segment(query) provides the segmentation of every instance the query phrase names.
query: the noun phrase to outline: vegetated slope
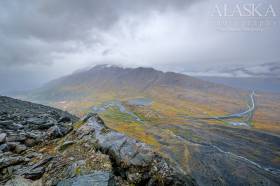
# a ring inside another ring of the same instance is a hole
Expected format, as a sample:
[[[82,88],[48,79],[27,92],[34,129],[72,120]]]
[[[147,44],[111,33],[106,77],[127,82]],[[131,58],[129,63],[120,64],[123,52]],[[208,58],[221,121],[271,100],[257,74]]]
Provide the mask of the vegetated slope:
[[[226,86],[201,80],[185,75],[172,72],[164,72],[149,68],[123,68],[115,66],[98,65],[88,70],[75,73],[50,82],[41,88],[31,93],[28,97],[29,100],[50,104],[68,110],[73,113],[81,115],[88,111],[94,105],[99,104],[105,101],[119,99],[117,100],[126,101],[131,98],[140,97],[149,97],[153,99],[154,103],[155,111],[163,111],[159,114],[166,116],[172,120],[175,120],[173,116],[177,115],[200,116],[206,116],[225,115],[230,113],[239,112],[246,109],[248,91],[243,91]],[[280,133],[279,120],[277,113],[280,109],[279,95],[275,94],[266,94],[257,92],[257,109],[255,113],[254,120],[255,127],[260,129]]]

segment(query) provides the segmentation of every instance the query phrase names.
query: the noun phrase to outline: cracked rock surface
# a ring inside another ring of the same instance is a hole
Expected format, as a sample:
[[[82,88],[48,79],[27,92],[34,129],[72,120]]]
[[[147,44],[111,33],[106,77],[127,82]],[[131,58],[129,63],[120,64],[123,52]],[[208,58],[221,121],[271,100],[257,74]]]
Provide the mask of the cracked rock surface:
[[[89,130],[91,134],[96,140],[96,147],[102,152],[109,155],[113,163],[115,173],[125,178],[130,183],[137,184],[158,185],[162,184],[167,185],[195,185],[195,182],[189,177],[185,175],[177,169],[173,167],[164,159],[152,150],[152,148],[144,143],[138,141],[123,134],[110,129],[107,127],[98,115],[95,115],[88,119],[85,125],[81,129],[77,130],[78,133],[85,128]]]

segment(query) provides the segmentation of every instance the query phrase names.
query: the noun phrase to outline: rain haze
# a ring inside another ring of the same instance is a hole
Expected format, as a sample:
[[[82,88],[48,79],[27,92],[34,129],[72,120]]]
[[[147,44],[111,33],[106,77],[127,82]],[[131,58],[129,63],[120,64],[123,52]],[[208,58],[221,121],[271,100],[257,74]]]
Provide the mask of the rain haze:
[[[83,0],[79,1],[73,0],[49,0],[19,1],[1,0],[0,8],[0,92],[12,91],[36,88],[51,80],[71,73],[77,70],[86,68],[99,64],[116,64],[128,67],[134,67],[138,66],[151,67],[165,71],[188,72],[195,72],[241,66],[251,66],[273,62],[280,63],[280,32],[279,11],[280,4],[278,0],[255,1],[242,1],[232,0],[228,1],[206,0],[153,0],[117,0]],[[227,26],[221,25],[221,20],[227,21]]]

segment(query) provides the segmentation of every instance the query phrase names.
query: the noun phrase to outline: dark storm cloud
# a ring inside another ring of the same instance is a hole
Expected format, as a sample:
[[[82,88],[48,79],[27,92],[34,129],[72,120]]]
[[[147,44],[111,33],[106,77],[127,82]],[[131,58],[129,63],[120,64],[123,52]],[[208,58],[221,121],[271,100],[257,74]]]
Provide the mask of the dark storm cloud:
[[[156,0],[152,1],[148,0],[68,0],[33,0],[29,1],[19,0],[1,0],[0,6],[0,92],[7,90],[17,90],[35,87],[48,80],[70,73],[74,70],[88,65],[85,61],[93,60],[104,61],[103,59],[94,59],[88,54],[93,54],[104,41],[104,34],[113,27],[118,21],[124,17],[130,17],[134,15],[140,15],[144,16],[150,12],[163,12],[169,10],[183,9],[191,5],[193,0]],[[100,50],[103,56],[108,56],[113,50],[106,46]]]
[[[117,21],[122,17],[132,14],[143,14],[150,11],[163,11],[167,9],[182,8],[190,4],[190,1],[184,0],[173,0],[175,1],[163,0],[159,1],[137,0],[133,1],[127,0],[120,0],[116,1],[110,0],[83,0],[79,1],[75,0],[46,0],[24,1],[20,0],[16,1],[4,0],[0,2],[0,36],[1,40],[0,47],[0,63],[6,65],[32,63],[40,63],[51,62],[52,58],[51,54],[54,52],[69,50],[69,46],[66,42],[70,41],[83,43],[84,45],[95,42],[100,42],[101,38],[90,38],[88,37],[92,29],[99,30],[104,30],[108,29]]]

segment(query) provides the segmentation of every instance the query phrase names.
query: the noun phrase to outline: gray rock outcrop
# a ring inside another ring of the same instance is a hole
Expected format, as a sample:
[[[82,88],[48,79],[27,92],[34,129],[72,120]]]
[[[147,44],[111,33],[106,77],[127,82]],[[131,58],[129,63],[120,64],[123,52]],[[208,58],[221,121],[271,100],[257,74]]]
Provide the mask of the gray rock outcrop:
[[[104,153],[109,155],[114,165],[115,173],[126,179],[129,183],[133,184],[142,185],[195,185],[195,181],[188,176],[184,175],[180,170],[175,167],[173,167],[163,158],[153,151],[151,147],[144,143],[138,141],[123,134],[110,129],[105,125],[101,118],[97,115],[92,115],[86,122],[83,126],[76,131],[79,136],[83,138],[82,134],[86,133],[92,136],[96,139],[96,147]]]

